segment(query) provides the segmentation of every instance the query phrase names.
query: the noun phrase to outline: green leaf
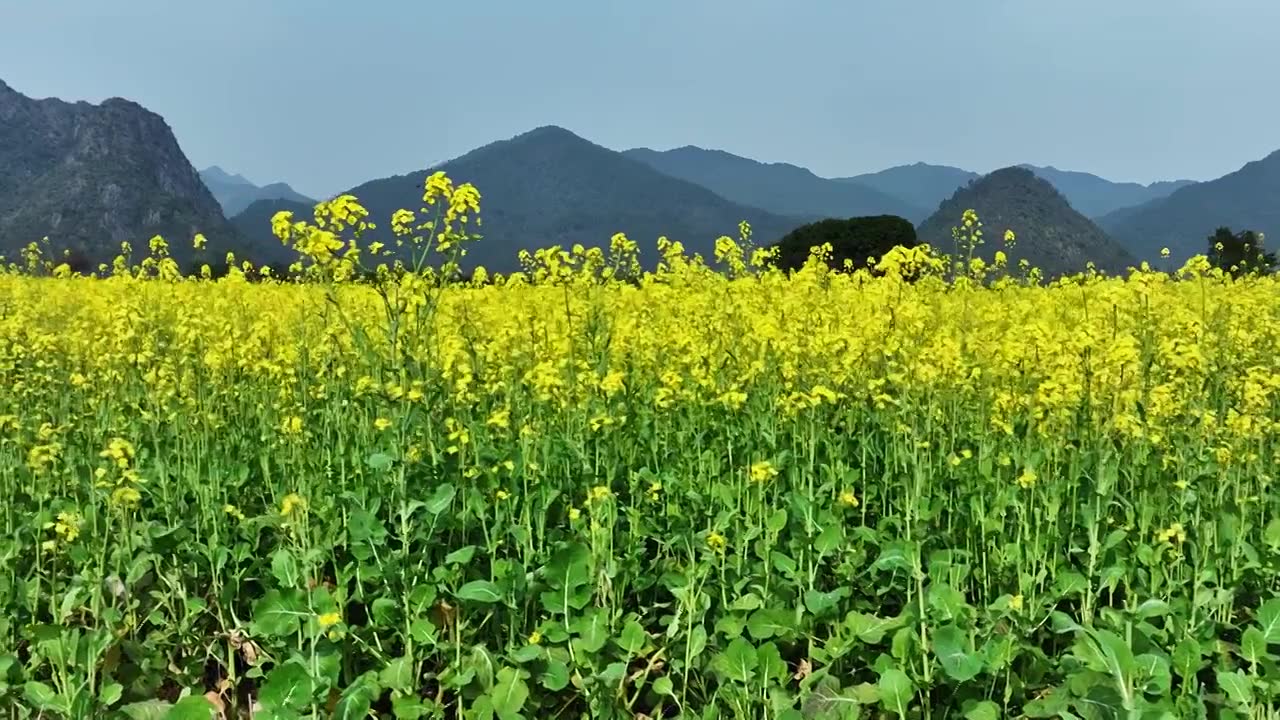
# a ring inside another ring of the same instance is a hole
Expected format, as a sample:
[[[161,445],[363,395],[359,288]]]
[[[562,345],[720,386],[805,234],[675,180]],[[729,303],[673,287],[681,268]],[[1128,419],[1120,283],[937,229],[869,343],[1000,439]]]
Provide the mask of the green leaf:
[[[774,637],[786,637],[794,627],[794,613],[777,608],[763,608],[751,614],[748,619],[746,625],[747,632],[756,640],[762,640]]]
[[[945,583],[932,583],[927,591],[928,604],[937,614],[942,621],[949,621],[963,617],[964,612],[969,608],[964,596],[959,590]]]
[[[670,677],[664,675],[654,680],[651,686],[654,692],[660,696],[675,697],[673,683]]]
[[[415,664],[411,656],[407,655],[392,660],[385,666],[379,674],[380,684],[385,688],[402,692],[408,692],[414,689]]]
[[[1157,599],[1149,599],[1140,604],[1134,611],[1136,616],[1143,619],[1149,619],[1153,617],[1168,615],[1171,611],[1171,607],[1168,602]]]
[[[280,547],[272,554],[271,563],[272,574],[280,584],[282,588],[293,588],[298,585],[299,573],[296,560],[288,548]]]
[[[456,488],[451,484],[446,483],[437,487],[436,491],[431,498],[426,501],[425,506],[428,512],[433,516],[437,516],[444,512],[451,504],[456,494]]]
[[[1233,672],[1227,672],[1223,670],[1216,670],[1216,676],[1218,684],[1233,702],[1238,705],[1247,708],[1252,706],[1254,700],[1251,682],[1247,676],[1240,670]]]
[[[813,542],[813,549],[821,555],[826,555],[837,549],[843,541],[843,526],[835,523],[832,523],[825,528]]]
[[[766,529],[775,533],[779,532],[786,526],[788,519],[788,514],[786,508],[777,508],[766,520]]]
[[[1258,625],[1265,639],[1268,644],[1280,644],[1280,598],[1273,598],[1262,605],[1259,609],[1257,615]]]
[[[476,546],[472,545],[468,545],[451,552],[445,557],[445,565],[465,565],[470,562],[476,551]]]
[[[65,704],[62,699],[54,689],[43,683],[36,681],[29,681],[24,686],[24,696],[36,709],[52,711],[57,710],[63,710]]]
[[[638,655],[644,647],[648,639],[644,629],[638,622],[633,619],[627,621],[619,637],[616,641],[619,646],[630,655]]]
[[[548,663],[547,667],[540,679],[542,686],[553,692],[558,692],[568,686],[570,679],[570,672],[568,667],[564,662],[556,660]]]
[[[122,713],[132,720],[164,720],[173,705],[167,702],[155,699],[128,704],[120,709]]]
[[[1199,671],[1202,664],[1202,654],[1200,645],[1194,638],[1186,638],[1177,644],[1172,653],[1172,664],[1174,669],[1183,680],[1191,680]]]
[[[966,634],[955,625],[947,625],[935,629],[932,635],[935,654],[947,675],[958,682],[965,682],[974,678],[982,671],[983,662],[980,656],[968,648],[969,640]]]
[[[310,702],[315,689],[313,680],[305,668],[297,663],[290,662],[279,666],[272,670],[259,690],[258,701],[264,708],[275,710],[300,710]]]
[[[363,720],[367,718],[373,703],[380,694],[380,690],[375,673],[369,672],[358,678],[342,692],[334,707],[333,720]]]
[[[1248,627],[1242,634],[1240,645],[1241,651],[1241,657],[1251,663],[1256,664],[1268,656],[1266,639],[1264,633],[1256,627]]]
[[[202,695],[191,695],[180,700],[171,708],[165,716],[166,720],[211,720],[217,711],[216,707]]]
[[[495,685],[489,694],[493,708],[500,718],[512,718],[519,717],[519,713],[529,696],[529,691],[524,679],[529,676],[525,671],[503,666],[498,672],[495,679]]]
[[[100,691],[98,701],[102,706],[109,707],[119,701],[123,695],[124,688],[121,684],[113,682],[108,682],[103,685]]]
[[[384,453],[373,453],[366,458],[366,465],[371,469],[377,471],[385,471],[391,468],[394,459],[391,456]]]
[[[279,637],[291,635],[297,632],[300,620],[308,615],[294,593],[284,594],[277,590],[271,590],[253,605],[252,628],[254,634],[270,637]]]
[[[605,645],[609,638],[608,620],[604,611],[598,609],[575,620],[570,629],[579,636],[574,642],[577,649],[588,654],[598,653]]]
[[[964,717],[967,720],[999,720],[1000,716],[1000,706],[994,702],[989,700],[979,702],[965,712]]]
[[[456,593],[457,598],[461,600],[485,603],[495,603],[500,601],[502,596],[497,586],[489,581],[478,580],[465,583]]]
[[[756,648],[744,638],[740,637],[734,639],[724,651],[717,654],[713,660],[713,665],[722,675],[731,680],[742,683],[749,683],[754,678],[758,660],[758,656]]]
[[[840,588],[836,590],[827,592],[815,590],[805,591],[804,598],[805,607],[814,615],[820,616],[837,607],[842,599],[850,594],[849,588]]]
[[[879,644],[883,639],[886,632],[899,628],[904,622],[901,617],[889,618],[881,618],[873,615],[869,615],[856,612],[851,612],[846,616],[844,624],[861,642],[872,645]]]
[[[905,718],[912,699],[915,693],[915,688],[910,678],[901,670],[897,668],[890,668],[880,674],[877,685],[881,704],[887,709],[894,712],[901,718]]]

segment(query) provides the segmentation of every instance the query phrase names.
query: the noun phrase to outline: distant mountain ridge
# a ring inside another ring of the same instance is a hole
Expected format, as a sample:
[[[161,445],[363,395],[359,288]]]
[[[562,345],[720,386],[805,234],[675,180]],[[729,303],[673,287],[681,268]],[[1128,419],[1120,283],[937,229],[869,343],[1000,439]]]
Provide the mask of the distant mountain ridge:
[[[1116,211],[1100,219],[1100,224],[1142,259],[1158,264],[1161,248],[1169,248],[1171,256],[1167,264],[1180,264],[1190,257],[1207,251],[1207,239],[1219,227],[1229,227],[1236,231],[1251,230],[1264,233],[1267,246],[1274,247],[1280,242],[1280,149],[1259,160],[1250,162],[1239,169],[1220,178],[1183,187],[1166,197],[1152,201],[1138,207]]]
[[[314,200],[297,192],[286,183],[278,182],[258,186],[241,175],[228,173],[219,166],[215,165],[200,171],[200,177],[219,203],[227,217],[232,217],[240,213],[257,200],[287,200],[295,202],[315,204]]]
[[[960,225],[966,209],[975,209],[984,225],[984,243],[977,251],[977,255],[990,261],[997,250],[1005,250],[1011,266],[1023,258],[1050,277],[1083,271],[1091,261],[1099,269],[1114,274],[1122,272],[1135,262],[1133,256],[1089,219],[1071,207],[1066,198],[1047,181],[1026,168],[1010,167],[995,171],[974,181],[954,193],[935,214],[919,226],[917,233],[920,242],[929,244],[943,252],[955,252],[951,229]],[[1006,229],[1013,230],[1016,236],[1015,248],[1004,248],[1002,238]]]
[[[622,151],[626,156],[640,161],[665,174],[700,185],[733,202],[760,208],[779,215],[806,217],[849,217],[891,214],[917,221],[928,215],[928,208],[866,185],[822,178],[805,168],[786,163],[765,163],[718,150],[686,146],[666,151],[638,148]]]
[[[969,182],[981,176],[977,173],[954,167],[917,162],[912,164],[896,166],[879,171],[850,177],[835,179],[840,182],[857,183],[897,197],[916,206],[924,208],[926,216],[936,210],[940,203]]]
[[[471,182],[481,191],[481,240],[471,247],[463,269],[483,265],[490,271],[511,272],[519,269],[518,252],[559,244],[607,247],[614,233],[624,232],[641,247],[642,261],[651,268],[656,262],[656,241],[661,235],[683,243],[688,254],[700,253],[710,261],[717,236],[736,236],[739,221],[750,222],[759,245],[774,241],[807,219],[786,217],[732,202],[704,187],[660,173],[648,165],[584,139],[558,126],[544,126],[509,139],[491,143],[437,166],[412,173],[369,181],[349,190],[370,211],[384,233],[387,219],[396,209],[419,209],[424,180],[431,171],[444,170],[456,183]],[[277,209],[301,210],[297,204],[267,201],[253,204],[235,222],[249,232]],[[265,242],[271,228],[264,224],[253,237]]]
[[[1114,182],[1086,172],[1060,170],[1052,166],[1037,166],[1024,164],[1019,166],[1028,169],[1049,182],[1068,199],[1074,209],[1091,218],[1096,218],[1127,207],[1137,206],[1168,195],[1181,188],[1195,183],[1190,180],[1160,181],[1146,185],[1132,182]]]
[[[75,260],[90,269],[117,256],[122,241],[131,242],[136,258],[145,254],[149,238],[164,235],[176,260],[186,261],[193,255],[191,238],[199,231],[209,239],[210,251],[246,253],[251,249],[225,219],[217,203],[183,153],[165,119],[133,102],[115,97],[98,104],[26,97],[0,80],[0,253],[12,259],[18,249],[47,235],[53,248],[71,251]]]

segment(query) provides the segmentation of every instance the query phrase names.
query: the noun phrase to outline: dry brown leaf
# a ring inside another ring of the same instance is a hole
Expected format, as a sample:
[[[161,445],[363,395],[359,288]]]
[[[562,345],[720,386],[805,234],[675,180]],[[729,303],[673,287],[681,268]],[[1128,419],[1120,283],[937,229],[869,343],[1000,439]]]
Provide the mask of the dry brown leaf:
[[[216,716],[220,720],[226,720],[226,705],[218,691],[211,690],[204,695],[205,699],[215,708]]]
[[[812,666],[808,659],[802,659],[799,663],[792,678],[798,681],[802,681],[812,673]]]

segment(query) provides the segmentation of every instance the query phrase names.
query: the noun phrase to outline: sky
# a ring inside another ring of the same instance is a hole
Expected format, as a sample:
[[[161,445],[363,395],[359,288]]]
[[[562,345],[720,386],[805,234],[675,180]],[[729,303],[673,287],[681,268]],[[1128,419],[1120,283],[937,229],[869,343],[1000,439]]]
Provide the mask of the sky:
[[[1280,94],[1273,89],[1280,61],[1273,44],[1280,17],[1278,0],[680,0],[473,0],[452,3],[400,0],[222,0],[206,3],[165,0],[0,0],[0,78],[24,95],[96,102],[115,95],[133,100],[164,116],[196,168],[217,164],[261,184],[282,180],[313,196],[331,195],[370,179],[416,170],[542,125],[557,124],[607,148],[707,146],[770,162],[791,162],[826,176],[846,176],[919,161],[986,171],[1023,162],[1091,172],[1118,181],[1215,178],[1280,148]]]

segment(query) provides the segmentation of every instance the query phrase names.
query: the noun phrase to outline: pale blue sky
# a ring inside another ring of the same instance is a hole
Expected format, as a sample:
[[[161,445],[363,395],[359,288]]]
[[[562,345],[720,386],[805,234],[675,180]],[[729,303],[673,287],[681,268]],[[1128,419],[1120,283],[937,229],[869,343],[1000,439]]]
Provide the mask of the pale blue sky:
[[[767,160],[799,163],[825,175],[849,175],[920,160],[985,171],[1022,161],[1085,170],[1118,180],[1216,177],[1280,147],[1277,36],[1280,0],[650,0],[627,2],[580,0],[434,2],[297,0],[0,0],[0,77],[25,95],[96,101],[115,95],[133,99],[164,115],[197,168],[216,163],[261,183],[283,179],[307,194],[326,195],[372,178],[421,168],[543,124],[559,124],[608,147],[701,145]]]

